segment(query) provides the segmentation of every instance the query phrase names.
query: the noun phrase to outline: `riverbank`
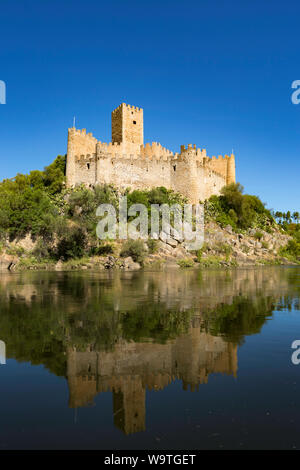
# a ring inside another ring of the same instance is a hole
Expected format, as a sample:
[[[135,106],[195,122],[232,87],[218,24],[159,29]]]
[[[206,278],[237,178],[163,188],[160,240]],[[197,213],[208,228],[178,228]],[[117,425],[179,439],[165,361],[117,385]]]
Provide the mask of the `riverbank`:
[[[205,225],[205,234],[203,247],[196,251],[188,251],[186,243],[174,232],[171,237],[162,231],[156,239],[145,242],[140,241],[135,244],[118,240],[106,243],[102,255],[77,258],[65,261],[45,258],[39,259],[33,255],[36,245],[40,242],[28,236],[6,244],[0,256],[0,271],[47,270],[61,271],[99,269],[110,269],[135,270],[152,268],[163,269],[167,267],[184,268],[230,267],[268,265],[287,265],[300,264],[300,260],[285,254],[284,248],[292,238],[277,227],[270,227],[267,231],[256,229],[250,229],[246,231],[235,232],[230,225],[222,228],[215,222],[211,221]]]

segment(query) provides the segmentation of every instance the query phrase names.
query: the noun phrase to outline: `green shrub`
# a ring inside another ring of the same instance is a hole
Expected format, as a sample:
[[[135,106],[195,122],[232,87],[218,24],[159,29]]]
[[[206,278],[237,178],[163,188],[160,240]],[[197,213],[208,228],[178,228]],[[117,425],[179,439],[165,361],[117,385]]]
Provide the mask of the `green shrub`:
[[[194,261],[192,259],[188,258],[186,259],[182,259],[177,262],[178,265],[182,268],[189,268],[194,266]]]
[[[96,216],[96,212],[99,205],[108,203],[115,207],[117,206],[117,194],[113,186],[107,185],[98,185],[91,189],[81,185],[73,190],[69,195],[66,215],[80,224],[84,226],[86,230],[96,238],[96,228],[98,221],[98,217]]]
[[[260,231],[256,231],[254,235],[254,237],[255,239],[260,241],[262,239],[263,235],[264,234]]]
[[[232,253],[233,249],[232,248],[229,244],[225,243],[222,243],[220,242],[215,245],[215,250],[224,255],[228,256]]]
[[[147,244],[149,251],[150,254],[154,254],[158,249],[158,240],[150,238],[147,240]]]
[[[141,240],[129,240],[127,241],[126,241],[121,250],[120,255],[122,257],[132,257],[133,261],[143,264],[146,252],[145,245],[144,247],[144,242]]]
[[[68,227],[65,233],[61,233],[61,237],[59,239],[57,244],[56,255],[58,259],[67,260],[71,258],[79,258],[83,256],[85,252],[86,246],[86,234],[82,227],[78,226],[71,226],[73,227]]]
[[[220,266],[222,261],[224,261],[223,259],[218,256],[210,255],[201,261],[201,265],[204,267],[216,267]]]
[[[196,253],[197,261],[200,263],[201,262],[203,253],[206,252],[208,245],[205,241],[202,246],[199,250],[198,249]]]
[[[90,251],[90,254],[96,256],[103,256],[111,254],[114,252],[114,248],[113,244],[109,243],[104,244],[99,246],[93,246]]]
[[[274,222],[274,220],[269,210],[266,209],[264,205],[257,196],[247,195],[243,195],[243,187],[238,183],[233,183],[222,188],[220,196],[213,195],[205,203],[205,213],[206,219],[213,218],[223,227],[230,224],[234,230],[241,229],[246,229],[255,226],[259,226],[263,228]]]
[[[280,249],[279,254],[282,256],[286,257],[300,260],[300,242],[296,239],[292,238],[294,239],[289,240],[288,244]]]
[[[47,244],[44,240],[38,240],[38,241],[32,252],[33,255],[39,262],[40,260],[49,258],[50,252],[49,248]]]
[[[235,223],[236,218],[232,218],[229,214],[221,213],[216,216],[216,222],[223,228],[228,225],[232,226],[233,229],[237,228],[236,227],[236,221]]]
[[[20,246],[13,245],[6,249],[6,253],[10,255],[17,256],[22,256],[25,252],[24,248]]]

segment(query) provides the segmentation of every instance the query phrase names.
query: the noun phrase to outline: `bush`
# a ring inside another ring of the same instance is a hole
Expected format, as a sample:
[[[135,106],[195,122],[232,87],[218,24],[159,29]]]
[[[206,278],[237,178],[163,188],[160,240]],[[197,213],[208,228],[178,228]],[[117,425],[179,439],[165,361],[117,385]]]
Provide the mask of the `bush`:
[[[114,247],[112,244],[108,243],[98,246],[93,246],[90,251],[91,256],[92,255],[99,256],[103,256],[111,254],[114,252]]]
[[[58,259],[67,260],[71,258],[79,258],[83,256],[85,252],[86,244],[86,234],[82,227],[78,226],[74,226],[70,227],[67,227],[65,234],[61,234],[61,237],[58,242],[56,251],[56,255]]]
[[[299,260],[300,258],[300,242],[296,239],[292,238],[294,239],[289,240],[288,244],[280,249],[280,255],[283,256]]]
[[[143,264],[146,252],[145,245],[144,247],[144,242],[141,240],[129,240],[127,241],[126,241],[121,250],[120,255],[122,257],[132,257],[133,261]]]
[[[188,258],[187,259],[183,259],[178,261],[177,264],[182,268],[189,268],[194,266],[194,261],[192,259]]]
[[[8,255],[11,255],[21,257],[25,252],[24,248],[20,246],[11,246],[5,250]]]
[[[126,192],[128,209],[134,204],[143,204],[147,208],[149,220],[151,216],[151,205],[161,205],[166,204],[170,207],[174,205],[179,205],[182,209],[187,200],[183,196],[178,193],[176,193],[172,190],[169,190],[164,187],[158,187],[150,190],[135,190],[131,192],[129,190]],[[172,226],[174,219],[174,215],[173,210],[170,215],[170,222]],[[159,224],[161,228],[162,215],[161,210],[159,213]],[[131,221],[135,217],[129,217],[128,220]],[[150,225],[149,230],[150,232]]]
[[[150,254],[154,254],[158,249],[158,240],[150,238],[147,240],[147,244],[149,251]]]
[[[35,189],[30,187],[25,187],[22,191],[13,181],[11,185],[0,184],[0,225],[2,229],[7,231],[11,239],[30,233],[33,235],[39,235],[48,234],[49,230],[49,218],[54,219],[57,215],[57,211],[50,198],[46,193],[39,189]]]
[[[43,240],[38,240],[38,241],[32,252],[33,256],[39,261],[43,260],[41,259],[49,258],[49,249],[45,241]]]
[[[200,263],[202,260],[202,256],[205,251],[206,253],[207,247],[208,249],[208,244],[205,242],[204,242],[201,248],[196,252],[197,260]]]
[[[207,256],[205,259],[201,260],[201,265],[204,267],[219,267],[223,261],[223,259],[218,256],[210,255],[211,256]]]
[[[254,237],[255,239],[260,241],[262,239],[263,235],[264,234],[260,231],[256,231],[254,235]]]
[[[172,190],[169,190],[164,187],[158,187],[150,190],[135,190],[131,192],[129,191],[127,192],[128,206],[129,207],[133,204],[140,203],[145,205],[149,210],[152,203],[153,204],[160,204],[158,205],[166,204],[170,205],[174,204],[178,204],[183,205],[186,200],[183,196],[178,193],[176,193]]]
[[[118,200],[116,191],[111,185],[97,185],[92,190],[82,185],[73,190],[69,196],[67,208],[67,215],[82,225],[96,238],[96,228],[98,220],[96,215],[96,211],[99,205],[108,203],[116,207]]]
[[[247,195],[243,195],[243,187],[238,183],[233,183],[222,188],[220,196],[213,195],[205,204],[206,217],[212,217],[223,227],[230,224],[235,230],[240,229],[245,229],[256,226],[263,228],[274,222],[274,220],[269,210],[266,209],[264,205],[257,196]]]

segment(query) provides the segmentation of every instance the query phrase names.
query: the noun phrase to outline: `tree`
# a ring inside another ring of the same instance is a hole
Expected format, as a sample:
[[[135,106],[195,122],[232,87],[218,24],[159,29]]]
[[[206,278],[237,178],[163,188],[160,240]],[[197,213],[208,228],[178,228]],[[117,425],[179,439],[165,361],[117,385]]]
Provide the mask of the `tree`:
[[[282,222],[283,214],[282,212],[278,211],[276,211],[275,216],[276,220],[277,218],[278,223],[281,223]]]
[[[292,216],[295,222],[298,223],[300,218],[299,212],[298,211],[294,211],[296,212],[293,212]]]

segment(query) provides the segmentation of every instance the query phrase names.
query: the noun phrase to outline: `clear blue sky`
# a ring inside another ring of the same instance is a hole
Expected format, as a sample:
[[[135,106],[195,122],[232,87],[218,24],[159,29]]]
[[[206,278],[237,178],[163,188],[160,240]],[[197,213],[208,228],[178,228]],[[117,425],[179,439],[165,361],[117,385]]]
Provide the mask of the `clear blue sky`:
[[[7,105],[0,105],[0,179],[33,169],[41,169],[58,155],[66,152],[67,130],[76,114],[76,128],[86,128],[102,141],[110,141],[110,112],[123,101],[144,108],[145,141],[159,141],[171,150],[178,151],[181,144],[192,143],[207,150],[209,156],[230,153],[233,147],[236,156],[238,181],[244,185],[246,192],[259,195],[268,207],[280,210],[299,210],[300,140],[300,106],[291,103],[292,82],[300,78],[299,46],[300,1],[252,0],[157,1],[41,0],[1,0],[0,5],[0,78],[7,84]]]

